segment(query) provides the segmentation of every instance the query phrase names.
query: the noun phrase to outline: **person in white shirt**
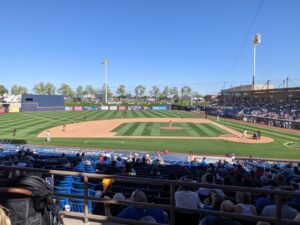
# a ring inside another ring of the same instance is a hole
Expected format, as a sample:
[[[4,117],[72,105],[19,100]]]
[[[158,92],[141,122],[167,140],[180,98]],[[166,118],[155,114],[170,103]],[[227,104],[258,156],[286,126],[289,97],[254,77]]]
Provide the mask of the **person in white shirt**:
[[[245,129],[243,133],[243,138],[247,138],[247,130]]]
[[[192,188],[188,186],[182,186],[178,188],[178,189],[175,193],[175,203],[176,207],[180,207],[184,208],[195,209],[201,208],[203,207],[203,203],[200,202],[199,198],[197,193],[192,191]],[[187,182],[193,182],[193,180],[187,179],[183,179],[180,181]]]
[[[50,131],[48,129],[46,133],[46,138],[47,142],[51,142],[51,138]]]
[[[276,195],[275,200],[277,204],[282,204],[281,213],[281,215],[282,219],[293,220],[296,216],[298,212],[297,210],[287,205],[288,197],[286,196],[277,196]],[[269,205],[264,207],[263,211],[261,212],[261,216],[267,217],[271,217],[275,218],[276,216],[276,204],[272,205]]]

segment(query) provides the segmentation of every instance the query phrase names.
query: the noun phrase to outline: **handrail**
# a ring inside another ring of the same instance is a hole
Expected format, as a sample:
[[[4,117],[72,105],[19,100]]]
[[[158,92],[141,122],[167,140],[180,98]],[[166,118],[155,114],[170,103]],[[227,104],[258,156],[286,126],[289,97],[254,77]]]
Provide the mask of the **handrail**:
[[[0,188],[0,192],[3,193],[19,194],[21,194],[27,196],[32,196],[32,192],[26,189],[20,188]]]
[[[187,182],[170,180],[160,179],[143,178],[139,177],[121,176],[114,175],[100,174],[87,173],[79,172],[68,171],[54,170],[41,169],[22,167],[18,167],[0,166],[0,170],[2,169],[15,170],[19,170],[33,172],[37,172],[45,174],[62,175],[79,176],[83,177],[85,176],[89,178],[96,178],[101,179],[105,178],[123,181],[127,181],[137,183],[144,183],[162,185],[166,185],[183,186],[181,185],[192,187],[198,187],[218,189],[226,190],[231,191],[239,191],[256,193],[269,194],[287,195],[294,196],[300,196],[300,192],[288,191],[279,190],[265,189],[252,188],[248,187],[234,186],[214,184],[207,184]]]
[[[196,187],[202,187],[216,189],[220,189],[232,191],[241,191],[255,193],[272,194],[282,196],[296,196],[300,197],[300,192],[266,189],[232,186],[220,185],[212,184],[190,183],[179,181],[154,179],[135,177],[120,176],[101,174],[84,173],[80,172],[65,171],[41,169],[18,167],[0,166],[0,170],[18,170],[48,174],[59,175],[67,175],[84,177],[84,196],[54,193],[54,196],[73,198],[78,199],[84,199],[85,206],[84,215],[75,214],[78,217],[84,218],[84,222],[88,222],[88,219],[99,218],[97,219],[113,222],[121,222],[129,224],[137,224],[136,222],[128,221],[121,221],[122,219],[107,217],[99,217],[94,215],[88,214],[88,201],[91,201],[103,203],[112,204],[131,205],[139,207],[153,207],[170,210],[170,224],[174,225],[174,212],[181,211],[185,211],[197,213],[201,213],[207,215],[225,216],[234,218],[259,221],[262,220],[272,222],[279,225],[282,221],[287,224],[298,224],[300,223],[281,219],[280,215],[276,218],[263,217],[259,216],[249,216],[241,214],[220,212],[218,211],[211,211],[200,209],[188,209],[175,207],[174,202],[175,187],[185,185],[183,186]],[[108,178],[136,183],[143,183],[161,185],[170,185],[170,197],[171,203],[170,205],[166,205],[150,203],[144,203],[129,201],[119,201],[108,199],[100,199],[88,196],[88,178],[97,178],[99,179]],[[75,215],[69,212],[65,212],[66,215]],[[150,223],[141,223],[139,220],[138,224],[143,224],[147,225]],[[281,205],[278,205],[278,206],[281,211]]]

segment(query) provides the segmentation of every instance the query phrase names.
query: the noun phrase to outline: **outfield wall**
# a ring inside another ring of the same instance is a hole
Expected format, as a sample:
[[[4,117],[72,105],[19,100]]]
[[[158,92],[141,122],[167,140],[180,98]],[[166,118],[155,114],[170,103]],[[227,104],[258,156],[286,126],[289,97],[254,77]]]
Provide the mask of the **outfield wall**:
[[[43,106],[41,107],[37,101],[32,101],[28,102],[25,101],[23,102],[17,106],[16,105],[12,106],[7,110],[0,108],[0,114],[6,113],[9,112],[28,112],[49,111],[90,111],[94,110],[107,111],[121,111],[130,110],[134,111],[149,110],[172,110],[173,106],[169,105],[151,106],[141,106],[137,105],[127,106]]]
[[[163,105],[161,106],[73,106],[71,107],[67,106],[65,107],[65,111],[80,111],[84,110],[85,111],[97,110],[104,111],[119,111],[130,110],[134,111],[149,110],[172,110],[171,105]]]

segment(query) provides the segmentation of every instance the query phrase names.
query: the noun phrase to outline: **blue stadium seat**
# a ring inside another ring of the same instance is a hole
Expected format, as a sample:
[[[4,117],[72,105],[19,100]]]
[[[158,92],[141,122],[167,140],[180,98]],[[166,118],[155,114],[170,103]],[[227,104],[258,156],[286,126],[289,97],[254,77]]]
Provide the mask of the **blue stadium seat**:
[[[80,164],[80,165],[75,166],[73,169],[74,171],[79,172],[85,172],[85,170],[84,166]]]
[[[71,207],[71,211],[78,212],[79,212],[83,213],[84,211],[84,204],[83,200],[79,200],[75,199],[73,201],[72,199],[70,203]],[[90,201],[88,203],[88,212],[91,213],[92,211],[92,205]]]
[[[95,169],[93,165],[85,165],[84,169],[85,167],[85,172],[90,173],[95,173]]]

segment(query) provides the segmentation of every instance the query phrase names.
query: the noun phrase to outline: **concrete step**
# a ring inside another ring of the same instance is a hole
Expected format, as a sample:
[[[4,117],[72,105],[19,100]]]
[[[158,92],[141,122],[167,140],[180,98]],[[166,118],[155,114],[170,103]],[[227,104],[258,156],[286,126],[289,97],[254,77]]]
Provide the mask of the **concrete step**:
[[[83,220],[81,219],[67,217],[66,216],[63,220],[65,224],[65,225],[123,225],[125,224],[121,224],[106,222],[90,222],[87,224],[85,224]]]

